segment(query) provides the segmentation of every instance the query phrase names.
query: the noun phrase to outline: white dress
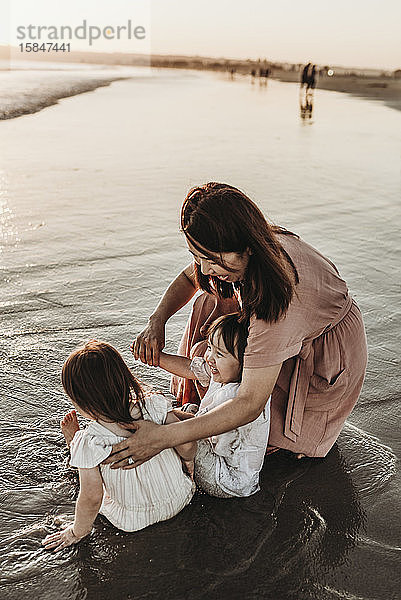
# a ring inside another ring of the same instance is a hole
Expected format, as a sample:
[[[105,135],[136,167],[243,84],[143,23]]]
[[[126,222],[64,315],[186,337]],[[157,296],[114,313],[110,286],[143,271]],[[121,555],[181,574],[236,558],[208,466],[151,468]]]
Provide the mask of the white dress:
[[[249,496],[259,491],[259,474],[263,464],[268,441],[270,426],[270,397],[262,412],[254,421],[229,432],[214,436],[200,442],[209,444],[211,452],[216,456],[214,469],[215,483],[224,492],[224,496]],[[221,384],[214,381],[204,357],[195,357],[191,363],[191,369],[202,386],[210,385],[200,404],[199,410],[196,416],[200,416],[233,398],[237,395],[241,383],[233,383]],[[200,447],[197,456],[200,460],[205,459],[205,452]],[[205,469],[201,469],[201,473],[205,473]],[[198,481],[202,488],[202,481]]]
[[[70,445],[71,458],[70,465],[79,468],[91,468],[99,466],[103,482],[104,492],[103,501],[99,512],[106,517],[115,526],[125,531],[134,531],[142,529],[156,522],[171,518],[183,509],[191,500],[194,493],[194,483],[183,473],[181,460],[174,449],[167,449],[136,468],[128,470],[117,469],[112,470],[109,465],[99,464],[111,454],[113,444],[123,441],[124,437],[117,435],[99,423],[92,421],[87,428],[76,433]],[[145,405],[142,405],[144,419],[163,425],[172,406],[162,395],[152,394],[146,398]]]

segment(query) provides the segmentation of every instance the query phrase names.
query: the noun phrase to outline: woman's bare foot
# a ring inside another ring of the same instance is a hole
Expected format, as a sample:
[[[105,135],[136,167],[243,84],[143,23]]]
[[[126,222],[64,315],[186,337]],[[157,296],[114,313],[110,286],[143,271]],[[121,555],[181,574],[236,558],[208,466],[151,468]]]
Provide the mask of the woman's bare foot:
[[[64,415],[64,418],[60,422],[61,430],[65,438],[68,447],[69,447],[74,436],[76,432],[80,429],[75,409]]]

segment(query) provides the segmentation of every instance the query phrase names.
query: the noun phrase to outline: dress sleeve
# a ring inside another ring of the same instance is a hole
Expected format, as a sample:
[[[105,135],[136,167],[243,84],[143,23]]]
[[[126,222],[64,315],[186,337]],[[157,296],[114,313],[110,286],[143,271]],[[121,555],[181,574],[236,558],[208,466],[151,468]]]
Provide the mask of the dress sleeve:
[[[249,330],[248,341],[244,356],[244,368],[255,368],[272,366],[281,363],[289,358],[295,356],[300,352],[305,335],[299,322],[289,315],[275,323],[269,323],[263,320],[255,318],[251,319]]]
[[[273,366],[299,354],[305,340],[314,339],[319,336],[330,323],[334,320],[341,310],[348,295],[347,286],[332,263],[312,247],[296,236],[290,235],[279,235],[279,240],[283,248],[291,259],[298,273],[298,282],[295,288],[293,297],[284,316],[277,321],[272,323],[254,317],[250,319],[248,342],[244,357],[244,368],[253,368]]]
[[[172,404],[168,398],[161,394],[155,393],[146,398],[145,407],[144,418],[146,413],[152,421],[158,424],[164,424],[168,413],[173,410]]]
[[[70,448],[71,457],[70,460],[70,465],[74,467],[83,468],[92,468],[98,465],[109,456],[112,450],[112,445],[98,436],[93,435],[84,430],[79,430],[75,435],[71,443]]]
[[[203,357],[194,357],[190,364],[190,369],[194,374],[197,380],[204,388],[210,385],[211,375],[209,367],[206,361]]]

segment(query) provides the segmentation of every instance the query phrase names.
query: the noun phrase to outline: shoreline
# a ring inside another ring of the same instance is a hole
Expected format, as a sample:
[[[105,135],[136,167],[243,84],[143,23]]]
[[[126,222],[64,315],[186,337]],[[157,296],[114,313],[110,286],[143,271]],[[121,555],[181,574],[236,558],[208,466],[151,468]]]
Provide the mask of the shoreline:
[[[55,81],[57,74],[63,73],[54,86],[50,85],[43,94],[37,82],[9,98],[4,93],[0,107],[0,120],[6,120],[37,112],[56,103],[61,99],[88,92],[120,80],[129,79],[129,75],[100,75],[69,72],[63,68],[63,64],[77,64],[78,68],[83,66],[110,69],[110,67],[146,67],[151,69],[177,69],[226,73],[235,80],[236,77],[252,77],[252,72],[257,74],[255,79],[273,80],[299,84],[302,65],[250,60],[233,60],[218,58],[203,57],[154,55],[150,56],[118,53],[108,54],[104,53],[72,52],[67,56],[58,56],[59,69],[46,69],[46,63],[53,60],[50,56],[36,57],[28,54],[24,59],[24,63],[39,62],[43,64],[44,72],[48,75],[47,85],[52,75]],[[316,89],[346,93],[363,99],[377,101],[394,110],[401,111],[401,77],[396,77],[395,73],[334,67],[334,76],[327,76],[327,67],[319,67],[321,72],[317,77]],[[15,48],[6,49],[0,45],[0,58],[1,62],[16,58]],[[259,68],[269,68],[268,79],[258,78]],[[21,70],[5,68],[0,74],[15,74]],[[35,71],[27,69],[31,74]]]
[[[321,74],[317,76],[316,89],[320,89],[349,94],[363,99],[380,101],[386,106],[395,110],[401,111],[401,77],[396,79],[393,75],[383,74],[374,75],[364,74],[359,74],[353,69],[349,73],[345,71],[331,76]],[[260,67],[256,61],[222,61],[210,59],[189,59],[169,57],[152,57],[151,68],[167,68],[201,70],[230,73],[230,69],[234,69],[233,78],[237,75],[251,77],[251,71]],[[293,65],[289,68],[285,68],[281,65],[273,63],[267,63],[270,73],[268,79],[271,79],[288,83],[300,83],[301,71],[298,69],[299,65]]]
[[[29,83],[24,82],[24,86],[19,90],[12,86],[12,93],[8,96],[4,91],[0,103],[0,121],[12,119],[39,112],[43,109],[57,104],[59,100],[81,94],[96,90],[101,87],[105,87],[116,81],[128,79],[129,77],[120,76],[116,77],[86,77],[65,73],[60,82],[60,76],[54,78],[54,74],[50,71],[46,71],[46,76],[42,78],[42,83],[46,82],[46,88],[41,90],[38,80],[38,73],[35,80]],[[15,73],[18,71],[9,71],[8,73]]]

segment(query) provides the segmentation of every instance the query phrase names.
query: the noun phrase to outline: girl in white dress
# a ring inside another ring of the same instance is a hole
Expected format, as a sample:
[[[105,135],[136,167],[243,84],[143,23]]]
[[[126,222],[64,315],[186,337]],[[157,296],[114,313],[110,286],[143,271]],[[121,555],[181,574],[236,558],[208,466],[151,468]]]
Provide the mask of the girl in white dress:
[[[195,458],[195,480],[198,485],[211,495],[219,497],[237,497],[250,496],[259,490],[259,474],[263,464],[267,446],[270,426],[270,397],[261,414],[252,422],[231,431],[199,441]],[[209,327],[207,332],[208,340],[207,350],[204,356],[191,359],[180,356],[160,353],[159,365],[164,369],[178,376],[196,380],[204,387],[209,386],[198,409],[197,405],[184,405],[183,409],[187,412],[196,411],[197,416],[204,414],[236,396],[240,385],[244,352],[247,343],[248,329],[247,324],[241,321],[239,313],[232,313],[216,319]]]
[[[189,503],[194,493],[195,486],[190,477],[183,472],[181,458],[189,471],[196,451],[196,442],[187,443],[172,449],[167,449],[134,469],[124,470],[101,464],[112,453],[112,445],[125,439],[130,433],[118,424],[128,425],[138,419],[151,420],[159,424],[175,422],[179,420],[173,413],[169,402],[160,394],[146,394],[117,351],[108,344],[96,341],[91,341],[70,355],[63,367],[62,376],[63,386],[72,403],[81,415],[92,421],[86,429],[80,430],[75,410],[68,413],[60,424],[71,453],[70,465],[79,468],[80,490],[76,504],[74,522],[63,530],[48,536],[42,542],[46,548],[58,550],[78,542],[91,532],[93,523],[98,513],[104,515],[113,525],[125,531],[136,531],[154,523],[173,517]]]

